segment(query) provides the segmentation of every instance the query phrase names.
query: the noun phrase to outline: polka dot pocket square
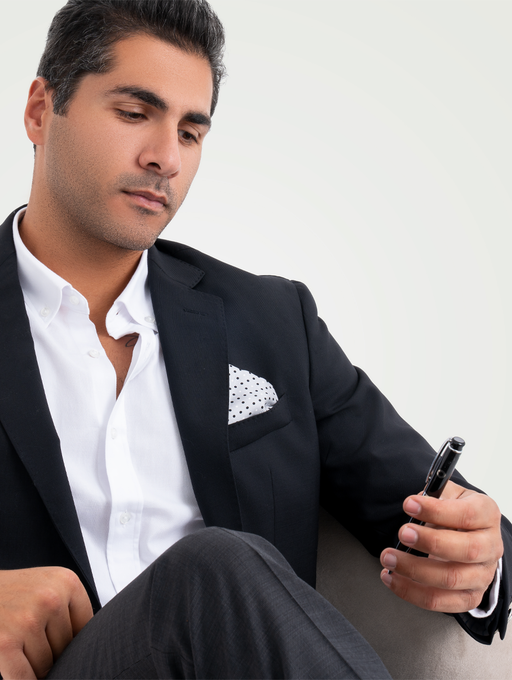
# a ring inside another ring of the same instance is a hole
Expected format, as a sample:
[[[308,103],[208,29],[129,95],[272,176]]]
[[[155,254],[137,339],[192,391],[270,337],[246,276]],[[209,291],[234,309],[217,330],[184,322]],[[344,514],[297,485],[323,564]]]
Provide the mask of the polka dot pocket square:
[[[265,412],[269,410],[278,402],[278,398],[274,388],[270,383],[263,378],[259,377],[248,371],[229,365],[229,405],[228,424],[232,424],[248,418]]]

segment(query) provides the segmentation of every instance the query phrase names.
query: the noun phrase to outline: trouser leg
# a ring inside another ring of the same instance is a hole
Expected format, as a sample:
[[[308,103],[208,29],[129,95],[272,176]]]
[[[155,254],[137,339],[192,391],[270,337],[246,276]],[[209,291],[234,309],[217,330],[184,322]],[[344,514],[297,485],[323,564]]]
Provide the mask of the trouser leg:
[[[49,676],[53,678],[361,678],[367,680],[389,680],[390,676],[372,648],[341,614],[314,590],[297,577],[286,561],[274,547],[260,537],[221,529],[206,529],[180,540],[98,613],[64,652]]]

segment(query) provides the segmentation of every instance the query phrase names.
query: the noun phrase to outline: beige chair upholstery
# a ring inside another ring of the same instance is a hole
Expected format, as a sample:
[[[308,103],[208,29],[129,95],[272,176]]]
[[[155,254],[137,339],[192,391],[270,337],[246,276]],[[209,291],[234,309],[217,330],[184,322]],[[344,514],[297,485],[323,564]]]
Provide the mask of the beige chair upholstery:
[[[321,511],[319,549],[317,573],[317,589],[339,610],[369,642],[380,656],[394,680],[512,680],[512,629],[503,642],[496,634],[492,646],[481,645],[464,632],[453,618],[446,615],[421,610],[399,599],[382,584],[379,576],[381,569],[378,559],[372,557],[355,538],[325,511]]]

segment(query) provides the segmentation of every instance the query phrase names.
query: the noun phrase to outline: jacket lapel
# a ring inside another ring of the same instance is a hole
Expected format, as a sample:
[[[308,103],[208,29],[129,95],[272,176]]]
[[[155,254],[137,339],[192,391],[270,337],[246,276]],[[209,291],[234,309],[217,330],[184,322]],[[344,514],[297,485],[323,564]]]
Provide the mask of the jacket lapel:
[[[198,269],[152,247],[149,260],[149,282],[175,411],[195,494],[206,525],[217,525],[240,530],[242,525],[235,483],[229,456],[228,435],[229,373],[223,303],[219,297],[193,290],[204,274]],[[2,388],[0,392],[0,420],[41,497],[60,535],[94,593],[95,587],[61,453],[59,439],[54,427],[45,396],[18,276],[12,229],[15,210],[0,228],[0,372]]]
[[[0,228],[0,348],[0,374],[1,378],[0,401],[0,420],[41,497],[58,531],[94,593],[95,587],[60,449],[60,443],[47,404],[38,366],[23,297],[18,277],[15,251],[12,236],[12,224],[15,210]]]
[[[226,331],[222,298],[192,289],[203,277],[203,271],[153,248],[149,252],[149,278],[152,300],[160,336],[174,408],[197,502],[207,526],[216,525],[238,530],[242,528],[240,512],[234,478],[229,457],[228,438],[229,378]]]

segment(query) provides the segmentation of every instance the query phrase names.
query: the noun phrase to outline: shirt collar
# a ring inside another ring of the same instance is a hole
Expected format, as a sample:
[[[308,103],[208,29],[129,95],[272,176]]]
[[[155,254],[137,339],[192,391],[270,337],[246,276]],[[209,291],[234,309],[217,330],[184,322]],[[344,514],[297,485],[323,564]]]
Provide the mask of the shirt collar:
[[[125,327],[128,322],[140,326],[149,328],[157,332],[156,324],[148,282],[148,255],[146,250],[142,254],[138,267],[123,291],[114,303],[107,315],[106,322],[108,333],[114,337],[120,337],[125,334]]]
[[[64,289],[73,290],[69,283],[39,261],[28,249],[23,242],[19,234],[19,221],[26,209],[22,208],[15,216],[13,222],[13,238],[16,251],[19,279],[26,303],[37,313],[45,327],[49,326],[61,307]],[[76,291],[77,296],[81,294]]]
[[[22,208],[15,216],[13,222],[13,235],[18,265],[18,275],[25,300],[39,316],[43,324],[48,327],[62,306],[89,314],[89,307],[86,299],[64,279],[40,262],[26,247],[19,234],[19,221],[26,209]],[[147,281],[148,273],[147,251],[144,251],[136,270],[126,287],[114,303],[107,315],[107,330],[116,338],[120,323],[123,319],[123,325],[128,321],[151,329],[156,332],[156,325],[151,298]]]

